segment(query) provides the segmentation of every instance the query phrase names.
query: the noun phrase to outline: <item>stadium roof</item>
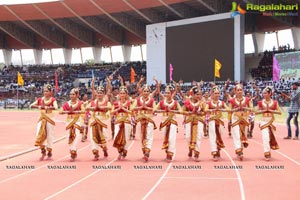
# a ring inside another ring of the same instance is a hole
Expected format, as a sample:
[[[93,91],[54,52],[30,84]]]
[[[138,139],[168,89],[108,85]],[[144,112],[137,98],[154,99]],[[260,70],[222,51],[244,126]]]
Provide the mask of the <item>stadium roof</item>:
[[[55,2],[14,5],[0,5],[0,49],[39,49],[62,48],[99,47],[103,46],[124,45],[133,45],[146,43],[146,25],[150,24],[190,18],[228,12],[231,11],[232,1],[224,0],[60,0]],[[262,32],[268,32],[295,27],[300,27],[299,13],[297,17],[266,17],[259,14],[247,14],[245,16],[245,33]],[[243,4],[250,3],[270,4],[270,1],[264,0],[236,0],[235,2]],[[288,0],[284,1],[274,0],[273,3],[294,4],[300,2],[299,0]]]

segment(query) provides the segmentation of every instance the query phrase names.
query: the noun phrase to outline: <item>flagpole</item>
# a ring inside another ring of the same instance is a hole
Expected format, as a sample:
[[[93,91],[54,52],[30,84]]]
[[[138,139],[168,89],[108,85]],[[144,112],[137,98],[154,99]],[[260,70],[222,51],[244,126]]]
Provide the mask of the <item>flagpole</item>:
[[[216,70],[214,66],[214,72],[213,77],[214,75],[214,84],[216,80],[215,71]]]
[[[54,84],[53,88],[54,88],[52,91],[54,90],[54,97],[58,97],[55,95],[57,95],[56,86],[56,78],[57,74],[56,76],[56,70],[54,70]]]
[[[17,109],[19,109],[19,91],[18,88],[19,90],[19,85],[17,85]]]

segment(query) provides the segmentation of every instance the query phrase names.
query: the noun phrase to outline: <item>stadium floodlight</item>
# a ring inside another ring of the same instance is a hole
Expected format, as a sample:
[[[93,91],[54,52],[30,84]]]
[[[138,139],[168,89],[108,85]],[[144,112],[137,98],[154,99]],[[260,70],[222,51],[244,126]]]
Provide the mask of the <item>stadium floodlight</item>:
[[[11,5],[26,4],[41,3],[51,2],[60,1],[64,1],[62,0],[0,0],[0,5]]]

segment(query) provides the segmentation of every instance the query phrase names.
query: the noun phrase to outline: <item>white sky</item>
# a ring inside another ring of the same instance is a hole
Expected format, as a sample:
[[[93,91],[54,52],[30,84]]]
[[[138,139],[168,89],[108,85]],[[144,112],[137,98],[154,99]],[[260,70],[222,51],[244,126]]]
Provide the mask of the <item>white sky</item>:
[[[294,48],[294,43],[292,37],[291,29],[284,30],[278,31],[278,37],[279,45],[282,46],[289,44],[290,48]],[[132,46],[131,55],[131,61],[136,61],[147,60],[146,55],[146,45],[142,45],[143,58],[142,60],[141,50],[140,46]],[[266,33],[265,36],[264,46],[263,50],[273,50],[273,47],[278,48],[276,36],[276,33]],[[112,52],[113,62],[123,62],[124,60],[121,46],[112,46]],[[52,49],[53,60],[53,64],[64,64],[64,58],[62,49]],[[21,50],[22,54],[23,62],[25,65],[34,63],[33,49],[27,50]],[[247,34],[249,35],[245,35],[245,42],[244,40],[245,48],[245,53],[253,53],[254,51],[253,39],[251,34]],[[82,59],[84,63],[88,59],[93,59],[92,48],[82,48]],[[108,48],[102,48],[101,60],[105,62],[111,62],[110,49]],[[21,65],[21,58],[19,50],[13,50],[12,55],[12,63],[15,65]],[[80,49],[73,49],[72,59],[71,62],[74,63],[82,63],[80,53]],[[50,50],[44,50],[42,61],[43,64],[51,64]],[[4,59],[3,54],[1,49],[0,51],[0,63],[4,63]]]

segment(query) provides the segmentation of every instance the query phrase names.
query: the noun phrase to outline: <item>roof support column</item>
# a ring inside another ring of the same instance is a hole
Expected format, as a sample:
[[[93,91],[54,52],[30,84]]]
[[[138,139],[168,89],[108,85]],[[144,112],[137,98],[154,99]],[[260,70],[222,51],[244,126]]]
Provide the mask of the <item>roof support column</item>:
[[[101,61],[102,48],[100,47],[92,47],[93,55],[95,63],[100,63]]]
[[[72,54],[72,49],[66,48],[64,48],[63,51],[65,62],[65,64],[71,64]]]
[[[111,63],[113,63],[113,58],[112,51],[112,47],[110,45],[109,49],[110,53]]]
[[[35,64],[42,64],[42,61],[43,51],[39,49],[33,49],[34,58],[35,62]]]
[[[21,66],[23,66],[23,59],[22,52],[23,51],[19,50],[21,62]]]
[[[122,45],[122,49],[124,60],[124,62],[130,62],[131,57],[131,53],[132,47],[131,45]]]
[[[143,50],[142,49],[142,45],[139,45],[141,54],[141,58],[143,62],[144,61]]]
[[[265,39],[265,35],[264,33],[260,33],[256,32],[252,34],[254,46],[255,51],[255,55],[257,55],[262,52],[263,52],[264,41]]]
[[[2,50],[5,64],[7,66],[11,65],[12,61],[12,49],[4,49]]]
[[[291,28],[292,34],[292,35],[294,43],[294,48],[296,49],[300,49],[300,28],[294,27]]]

